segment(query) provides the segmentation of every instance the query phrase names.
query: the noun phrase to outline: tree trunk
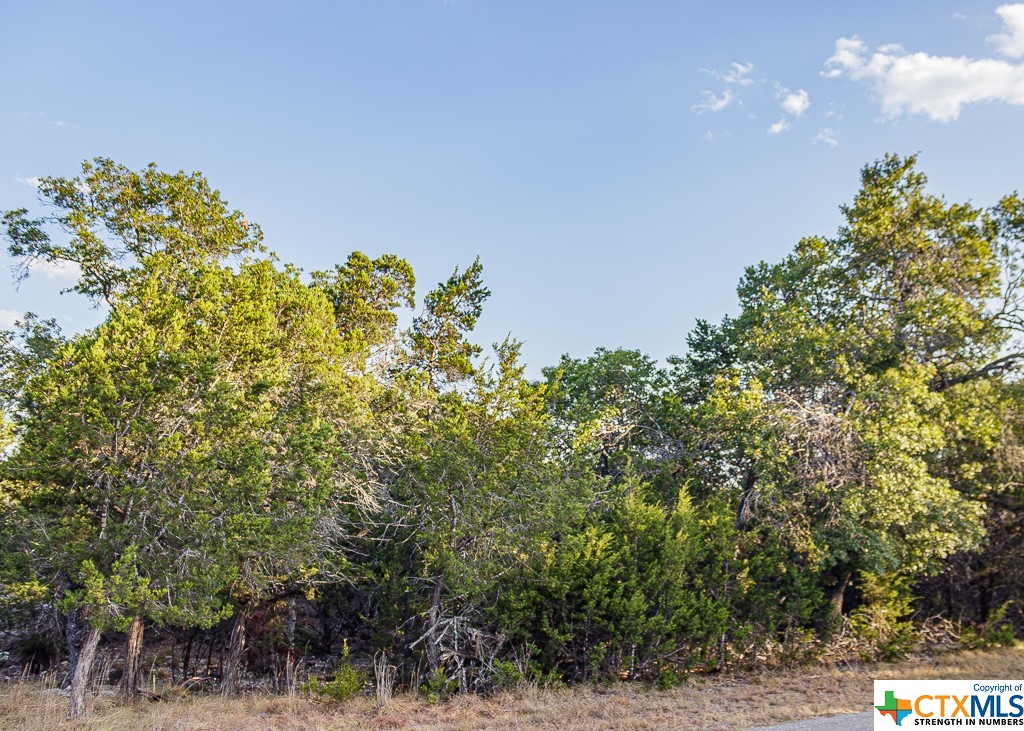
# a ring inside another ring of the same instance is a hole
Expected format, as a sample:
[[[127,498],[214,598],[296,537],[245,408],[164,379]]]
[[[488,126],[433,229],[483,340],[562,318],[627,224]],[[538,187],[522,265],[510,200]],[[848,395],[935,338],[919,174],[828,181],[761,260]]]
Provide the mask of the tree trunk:
[[[241,670],[242,657],[245,647],[245,640],[248,611],[247,606],[240,606],[236,615],[229,641],[228,654],[224,666],[221,688],[222,697],[230,697],[237,692],[238,682]]]
[[[285,628],[285,640],[287,651],[287,658],[290,664],[292,659],[296,654],[295,642],[297,622],[297,599],[293,596],[286,598]]]
[[[88,628],[84,611],[79,607],[72,607],[63,618],[58,616],[68,655],[68,669],[61,682],[61,688],[69,688],[78,662],[79,651]],[[61,571],[58,577],[58,583],[56,595],[58,599],[65,597],[67,593],[79,587],[72,582],[66,572]]]
[[[846,570],[841,574],[838,582],[833,588],[829,597],[830,613],[830,621],[838,625],[842,618],[845,592],[849,585],[852,575],[852,571]]]
[[[188,637],[183,653],[182,664],[182,681],[184,682],[189,679],[189,667],[191,659],[192,649],[196,630],[191,630]],[[200,644],[200,650],[203,648]]]
[[[64,632],[66,648],[68,653],[68,669],[61,683],[61,688],[69,688],[79,661],[80,649],[83,639],[83,630],[82,613],[78,606],[70,609],[65,618],[64,625]]]
[[[95,658],[97,647],[101,637],[100,629],[90,626],[78,655],[77,661],[71,683],[71,690],[68,714],[69,719],[79,718],[85,714],[85,697],[91,669]]]
[[[440,616],[441,599],[444,580],[443,572],[435,581],[430,607],[428,613],[427,643],[426,647],[429,670],[433,674],[440,666],[440,649],[438,645],[437,627]]]
[[[297,654],[295,646],[295,641],[297,621],[297,599],[293,596],[289,596],[286,602],[285,639],[287,648],[287,652],[285,660],[285,676],[286,690],[290,695],[293,689],[295,658]]]
[[[141,682],[144,624],[142,616],[135,616],[129,626],[124,657],[124,669],[121,681],[121,695],[124,700],[131,701],[139,695]]]
[[[210,631],[206,631],[207,647],[207,655],[206,666],[204,672],[207,676],[209,676],[212,663],[212,658],[214,641],[214,637]]]
[[[405,588],[403,598],[403,622],[402,626],[403,640],[403,650],[401,666],[401,673],[400,684],[411,687],[414,675],[416,671],[413,652],[411,648],[411,642],[412,638],[410,634],[411,619],[410,598],[409,588]]]

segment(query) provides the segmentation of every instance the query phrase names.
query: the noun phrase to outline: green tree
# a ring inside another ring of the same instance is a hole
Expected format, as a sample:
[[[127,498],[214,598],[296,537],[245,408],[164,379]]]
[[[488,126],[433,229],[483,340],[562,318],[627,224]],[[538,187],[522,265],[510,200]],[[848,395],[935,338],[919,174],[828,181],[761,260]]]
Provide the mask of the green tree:
[[[428,391],[438,391],[447,385],[458,383],[474,373],[473,359],[483,350],[464,337],[474,329],[490,292],[482,283],[482,265],[478,258],[462,273],[457,269],[446,282],[441,283],[425,296],[423,313],[414,320],[408,335],[411,366],[425,378]]]
[[[1000,355],[1008,334],[1003,324],[1014,309],[1015,285],[1011,280],[1007,304],[998,309],[1001,282],[1008,270],[1000,266],[999,247],[1010,237],[1006,202],[992,213],[929,195],[915,159],[890,156],[862,170],[860,192],[843,211],[846,221],[835,238],[805,238],[781,264],[751,266],[739,286],[741,314],[716,329],[705,325],[695,335],[693,355],[678,363],[682,381],[694,381],[709,447],[698,468],[711,483],[734,486],[740,521],[766,522],[794,537],[794,545],[814,560],[839,614],[846,585],[856,572],[917,574],[935,571],[952,552],[976,548],[982,539],[981,504],[964,490],[956,473],[972,468],[949,457],[973,440],[991,441],[991,419],[947,428],[981,394],[979,382],[996,378],[1014,366],[1017,357]]]
[[[330,305],[322,295],[299,283],[296,273],[278,272],[267,262],[243,264],[238,273],[212,265],[182,273],[160,256],[147,260],[148,278],[138,277],[100,329],[72,341],[28,389],[20,442],[6,469],[19,486],[18,502],[44,530],[36,536],[38,568],[51,576],[63,570],[84,590],[68,601],[86,607],[91,625],[90,648],[105,628],[125,629],[134,618],[204,627],[235,610],[243,631],[246,608],[280,584],[308,579],[326,558],[318,552],[333,535],[318,536],[313,528],[328,523],[328,508],[354,499],[356,479],[348,474],[343,441],[360,419],[354,387],[342,370],[341,347]]]
[[[550,418],[546,412],[545,387],[528,384],[518,361],[519,344],[508,341],[497,348],[494,366],[478,372],[462,393],[445,394],[433,402],[417,433],[406,442],[406,466],[393,487],[393,496],[402,513],[399,521],[409,532],[407,565],[428,591],[422,640],[430,670],[437,670],[446,659],[458,665],[472,646],[471,630],[480,628],[512,575],[522,571],[541,544],[581,503],[580,492],[586,492],[586,482],[570,475],[550,453]]]
[[[510,339],[495,347],[494,359],[478,365],[475,359],[481,349],[468,339],[489,293],[482,283],[479,260],[462,273],[458,271],[425,297],[423,313],[415,319],[406,340],[409,350],[404,373],[395,381],[392,412],[401,425],[397,464],[391,465],[390,496],[374,555],[376,583],[397,594],[381,604],[410,608],[394,621],[406,628],[403,639],[407,647],[423,649],[429,672],[465,670],[467,661],[482,662],[484,673],[502,644],[495,630],[506,625],[493,613],[499,597],[516,583],[511,579],[526,570],[544,539],[578,509],[590,484],[567,468],[551,450],[551,418],[547,410],[546,387],[527,382],[519,361],[520,345]],[[464,672],[458,678],[464,687],[468,681]]]
[[[45,177],[40,180],[39,193],[48,213],[33,219],[26,208],[7,211],[2,216],[10,254],[17,260],[16,279],[27,278],[36,262],[76,265],[81,273],[72,289],[98,302],[113,303],[129,283],[140,262],[159,251],[183,266],[198,261],[208,262],[262,250],[262,231],[236,210],[231,211],[201,173],[165,173],[152,164],[140,171],[133,171],[104,157],[83,162],[79,178]]]
[[[371,349],[380,347],[393,340],[398,323],[395,310],[401,306],[414,307],[415,277],[412,268],[405,260],[390,254],[373,259],[358,251],[351,254],[344,265],[336,265],[331,272],[317,271],[312,274],[313,286],[323,291],[333,305],[338,328],[345,340],[349,351],[355,353],[369,353]]]
[[[595,354],[584,360],[563,355],[558,365],[542,370],[549,384],[551,408],[562,435],[569,441],[563,448],[592,453],[596,471],[601,476],[622,479],[631,475],[654,476],[662,466],[678,457],[678,443],[666,422],[666,405],[670,397],[666,373],[651,359],[638,351],[619,349],[610,351],[599,347]]]
[[[259,231],[225,205],[200,175],[165,175],[152,166],[139,174],[100,159],[83,167],[83,178],[44,180],[42,192],[55,214],[31,222],[21,210],[6,215],[12,252],[27,266],[34,258],[78,263],[83,274],[76,289],[113,306],[105,324],[34,361],[6,349],[4,382],[18,423],[17,448],[4,463],[8,498],[37,525],[26,549],[43,576],[68,576],[71,588],[62,605],[87,612],[91,629],[75,676],[72,713],[80,713],[91,654],[103,628],[131,626],[128,668],[139,658],[143,619],[200,627],[234,611],[237,619],[224,687],[229,693],[235,681],[248,608],[281,586],[306,586],[332,561],[333,550],[370,484],[353,466],[364,439],[365,385],[337,328],[334,310],[322,292],[303,285],[294,270],[279,271],[269,262],[242,261],[233,269],[220,265],[221,257],[258,248]],[[43,227],[52,223],[62,229],[70,243],[54,246]]]

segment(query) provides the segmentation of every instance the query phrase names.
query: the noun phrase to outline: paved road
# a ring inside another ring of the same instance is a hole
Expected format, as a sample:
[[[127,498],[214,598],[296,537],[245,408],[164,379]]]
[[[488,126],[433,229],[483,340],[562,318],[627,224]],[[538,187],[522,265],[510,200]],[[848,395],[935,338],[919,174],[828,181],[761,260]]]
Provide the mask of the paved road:
[[[873,720],[870,712],[850,714],[812,719],[794,722],[768,727],[762,727],[753,731],[868,731],[873,728]]]

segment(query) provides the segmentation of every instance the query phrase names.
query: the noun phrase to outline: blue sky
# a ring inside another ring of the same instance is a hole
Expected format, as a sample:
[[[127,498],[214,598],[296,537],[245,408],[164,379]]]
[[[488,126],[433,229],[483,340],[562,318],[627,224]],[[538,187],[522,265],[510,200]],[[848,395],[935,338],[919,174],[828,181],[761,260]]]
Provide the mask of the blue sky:
[[[307,271],[343,261],[351,250],[404,255],[417,271],[419,295],[479,254],[492,295],[477,333],[485,345],[511,333],[522,340],[532,375],[564,353],[583,357],[599,346],[637,348],[658,358],[680,352],[697,317],[716,321],[736,308],[735,285],[748,264],[781,258],[803,235],[832,234],[840,221],[838,210],[856,191],[860,167],[888,152],[917,153],[935,193],[985,206],[1022,186],[1024,110],[1024,5],[961,1],[720,3],[496,0],[436,0],[268,3],[6,2],[0,32],[0,209],[35,205],[34,178],[75,174],[84,157],[105,156],[136,168],[152,160],[165,169],[201,170],[231,203],[263,226],[270,247]],[[41,269],[17,291],[8,276],[0,276],[0,325],[27,310],[60,318],[69,330],[91,326],[102,316],[71,296],[57,297],[68,272]]]

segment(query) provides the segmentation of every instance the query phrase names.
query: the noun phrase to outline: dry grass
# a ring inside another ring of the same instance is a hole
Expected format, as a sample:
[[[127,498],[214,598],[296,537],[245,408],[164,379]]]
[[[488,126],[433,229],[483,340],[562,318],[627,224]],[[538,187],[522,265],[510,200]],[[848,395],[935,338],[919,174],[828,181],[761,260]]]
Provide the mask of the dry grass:
[[[355,730],[416,729],[420,731],[534,729],[603,731],[653,729],[742,729],[820,715],[865,711],[871,707],[872,679],[948,678],[1017,679],[1024,677],[1024,647],[987,652],[966,652],[885,665],[863,664],[840,669],[819,665],[793,670],[695,677],[669,692],[649,691],[635,684],[549,690],[530,687],[491,698],[460,697],[435,706],[413,696],[398,696],[379,712],[371,698],[361,698],[339,705],[313,703],[300,698],[255,696],[226,701],[208,695],[120,706],[108,691],[92,695],[89,719],[74,723],[63,721],[67,699],[33,681],[0,687],[0,728],[33,731],[58,728],[86,731],[187,731]]]

